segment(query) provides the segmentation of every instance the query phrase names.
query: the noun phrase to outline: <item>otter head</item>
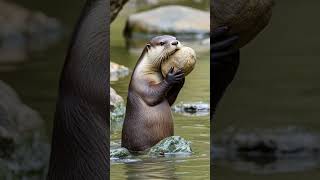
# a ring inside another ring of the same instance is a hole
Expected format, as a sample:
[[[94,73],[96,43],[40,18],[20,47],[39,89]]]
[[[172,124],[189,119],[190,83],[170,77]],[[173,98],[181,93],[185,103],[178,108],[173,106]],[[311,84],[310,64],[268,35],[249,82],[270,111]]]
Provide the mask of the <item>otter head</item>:
[[[155,67],[159,68],[164,60],[168,59],[170,55],[174,54],[176,51],[180,49],[181,45],[181,44],[175,37],[167,35],[162,35],[164,36],[159,36],[152,38],[150,42],[146,45],[146,48],[148,59],[149,60],[151,64],[155,65]]]

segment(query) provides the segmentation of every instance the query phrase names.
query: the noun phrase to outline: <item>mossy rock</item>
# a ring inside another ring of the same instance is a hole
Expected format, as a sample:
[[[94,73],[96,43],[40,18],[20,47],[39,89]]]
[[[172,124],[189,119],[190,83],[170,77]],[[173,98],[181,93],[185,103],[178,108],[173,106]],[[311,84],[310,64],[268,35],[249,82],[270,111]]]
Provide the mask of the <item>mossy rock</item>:
[[[114,106],[111,112],[110,113],[110,118],[111,122],[120,122],[124,120],[125,112],[125,107],[123,103],[119,103],[115,105]]]
[[[187,154],[192,153],[191,144],[192,143],[179,136],[172,136],[162,140],[154,146],[149,150],[149,155],[155,156],[160,155],[170,154],[189,153]]]
[[[256,37],[268,24],[271,18],[272,14],[272,8],[274,4],[274,0],[213,0],[211,3],[211,28],[212,30],[220,26],[228,26],[230,29],[230,34],[238,34],[240,38],[236,46],[238,47],[242,47],[248,43]]]
[[[110,158],[120,158],[118,159],[125,158],[131,156],[130,152],[125,148],[119,148],[115,149],[111,149],[110,152]]]
[[[192,48],[184,46],[172,55],[166,60],[162,63],[161,68],[163,76],[166,77],[171,67],[174,67],[175,71],[176,70],[180,69],[183,70],[185,76],[186,76],[194,69],[196,62],[196,56],[195,52]]]

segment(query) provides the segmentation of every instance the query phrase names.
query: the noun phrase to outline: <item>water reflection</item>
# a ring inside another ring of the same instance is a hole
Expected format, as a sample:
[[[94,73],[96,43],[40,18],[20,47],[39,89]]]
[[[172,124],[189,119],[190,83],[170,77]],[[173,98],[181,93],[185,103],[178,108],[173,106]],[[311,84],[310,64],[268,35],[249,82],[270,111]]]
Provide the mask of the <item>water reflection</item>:
[[[158,159],[155,161],[151,159],[146,159],[146,160],[138,162],[132,163],[126,163],[125,166],[127,179],[133,180],[148,179],[178,179],[178,178],[175,174],[176,170],[175,163],[176,165],[176,161],[172,159]]]

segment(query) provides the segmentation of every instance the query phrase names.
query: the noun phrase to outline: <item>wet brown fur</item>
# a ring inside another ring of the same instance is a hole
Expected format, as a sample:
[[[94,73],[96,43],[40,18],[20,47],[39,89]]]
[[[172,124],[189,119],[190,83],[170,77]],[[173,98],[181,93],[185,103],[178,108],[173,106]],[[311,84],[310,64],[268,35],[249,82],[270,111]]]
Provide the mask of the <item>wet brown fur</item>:
[[[149,48],[146,45],[137,63],[131,78],[129,86],[127,102],[126,113],[122,131],[122,146],[133,152],[137,152],[146,150],[165,138],[174,135],[174,130],[173,119],[170,106],[173,104],[182,86],[181,87],[177,87],[170,85],[163,79],[160,67],[162,62],[152,68],[144,66],[143,62],[145,57],[149,52]],[[154,39],[148,44],[152,47],[159,46],[159,42],[165,38],[175,38],[171,37],[163,36],[163,38]],[[139,71],[143,68],[148,73],[142,74]]]

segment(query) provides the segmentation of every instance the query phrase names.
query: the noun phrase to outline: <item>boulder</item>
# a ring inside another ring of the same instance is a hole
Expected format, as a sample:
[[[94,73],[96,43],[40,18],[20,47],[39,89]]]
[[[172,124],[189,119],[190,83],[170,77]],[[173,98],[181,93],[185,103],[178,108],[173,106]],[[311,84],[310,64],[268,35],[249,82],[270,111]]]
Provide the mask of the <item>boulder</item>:
[[[201,39],[205,37],[209,37],[210,33],[210,13],[208,12],[188,7],[176,5],[170,5],[168,6],[163,6],[150,10],[134,14],[129,16],[126,26],[125,31],[125,35],[127,38],[138,37],[142,35],[146,35],[148,40],[149,38],[159,34],[168,34],[173,35],[179,38],[183,37],[187,39]]]

